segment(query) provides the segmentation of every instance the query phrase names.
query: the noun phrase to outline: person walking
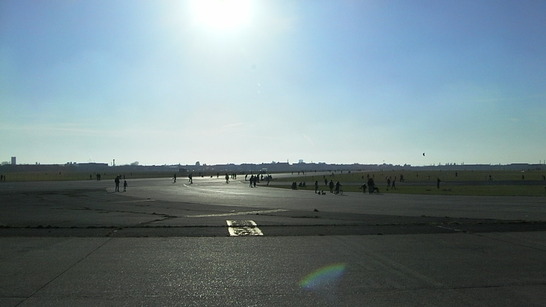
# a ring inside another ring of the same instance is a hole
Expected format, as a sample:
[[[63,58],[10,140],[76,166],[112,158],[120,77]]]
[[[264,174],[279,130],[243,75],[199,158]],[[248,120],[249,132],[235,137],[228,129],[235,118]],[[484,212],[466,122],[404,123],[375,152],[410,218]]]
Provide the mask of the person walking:
[[[339,181],[337,181],[335,185],[335,193],[336,195],[340,194],[341,190],[341,185]]]
[[[118,176],[117,175],[114,181],[115,181],[115,192],[119,192],[120,181],[120,177]]]
[[[370,178],[369,176],[367,183],[369,194],[370,194],[374,193],[375,189],[375,184],[373,178]]]

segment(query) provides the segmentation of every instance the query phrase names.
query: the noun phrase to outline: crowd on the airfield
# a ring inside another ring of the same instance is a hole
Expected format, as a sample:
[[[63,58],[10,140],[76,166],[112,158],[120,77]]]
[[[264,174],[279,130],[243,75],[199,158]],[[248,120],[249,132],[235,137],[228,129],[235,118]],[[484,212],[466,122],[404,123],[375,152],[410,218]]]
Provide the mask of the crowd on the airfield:
[[[323,174],[324,185],[322,189],[318,180],[315,181],[314,186],[314,193],[320,195],[325,195],[327,191],[336,195],[343,195],[342,184],[338,181],[334,183],[333,179],[328,180],[327,176]],[[245,174],[244,181],[248,181],[251,188],[255,188],[260,181],[266,181],[268,187],[273,178],[270,174],[259,173],[257,174]],[[374,180],[375,176],[368,174],[365,183],[359,187],[363,193],[376,194],[380,193],[379,187]],[[404,175],[400,174],[399,178],[395,175],[393,179],[391,176],[385,177],[386,185],[386,189],[396,190],[396,181],[404,182]],[[119,175],[114,178],[115,186],[115,192],[120,192],[120,188],[123,178],[123,192],[127,191],[128,184],[125,175]],[[296,190],[299,188],[306,188],[307,186],[306,182],[299,182],[294,181],[291,185],[292,190]],[[236,173],[230,174],[226,173],[224,177],[227,185],[229,181],[238,179]],[[187,175],[189,184],[193,184],[193,174],[191,173]],[[436,184],[436,188],[439,189],[442,181],[437,177]],[[177,174],[175,173],[172,178],[175,184],[177,180]],[[2,174],[0,181],[6,181],[6,176]],[[97,180],[101,180],[100,175],[97,173]],[[542,175],[542,179],[546,181],[546,176]],[[217,178],[219,178],[221,174],[217,173]],[[490,175],[488,180],[492,180]],[[521,180],[526,180],[523,176]],[[361,177],[364,181],[364,176]]]
[[[343,195],[342,185],[338,180],[335,184],[332,178],[329,182],[325,175],[323,177],[324,181],[324,185],[331,194],[339,195]],[[360,186],[363,193],[369,192],[369,194],[375,193],[379,193],[379,189],[375,182],[373,178],[368,175],[367,176],[367,182]],[[317,179],[314,184],[314,194],[325,195],[326,193],[324,189],[320,189],[320,185]],[[396,177],[392,181],[390,176],[387,178],[387,189],[389,188],[396,189],[395,183],[396,181]],[[307,187],[305,182],[296,183],[298,182],[293,182],[291,187],[293,190],[297,190],[299,186],[303,188]]]
[[[256,174],[250,174],[250,179],[246,173],[244,180],[249,182],[249,187],[255,188],[260,181],[266,181],[268,186],[273,179],[272,175]],[[338,180],[335,184],[333,180],[328,181],[327,177],[323,175],[324,185],[331,194],[339,195],[343,194],[342,185]],[[363,193],[369,192],[370,194],[375,193],[379,193],[379,189],[375,183],[374,178],[369,176],[369,173],[367,176],[367,182],[359,187]],[[128,183],[124,175],[117,175],[114,180],[115,186],[115,192],[120,192],[121,179],[123,178],[123,192],[127,192]],[[320,188],[318,180],[314,183],[314,194],[324,195],[326,194],[325,190]],[[298,183],[294,181],[291,185],[292,190],[296,190],[299,188],[306,188],[306,182],[300,182]],[[397,189],[395,188],[396,177],[392,180],[390,176],[387,179],[387,188]],[[227,185],[231,179],[237,179],[237,174],[230,174],[226,173],[224,177]],[[189,184],[193,184],[193,174],[189,173],[188,176],[188,180]],[[177,174],[175,173],[172,178],[174,184],[177,182]],[[402,174],[400,180],[403,181],[403,177]],[[100,179],[97,174],[97,180],[101,180]],[[218,173],[217,178],[221,175]]]

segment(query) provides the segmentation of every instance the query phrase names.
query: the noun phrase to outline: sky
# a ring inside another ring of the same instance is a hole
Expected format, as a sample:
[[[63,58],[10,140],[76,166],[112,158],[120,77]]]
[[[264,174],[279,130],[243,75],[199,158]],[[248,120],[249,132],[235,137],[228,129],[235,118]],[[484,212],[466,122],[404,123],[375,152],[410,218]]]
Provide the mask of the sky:
[[[437,0],[287,1],[203,0],[199,1],[89,0],[57,0],[53,1],[1,0],[0,5],[0,163],[15,155],[19,164],[85,162],[128,164],[138,161],[140,165],[252,163],[291,162],[434,165],[451,163],[473,164],[546,163],[546,1],[534,0]]]

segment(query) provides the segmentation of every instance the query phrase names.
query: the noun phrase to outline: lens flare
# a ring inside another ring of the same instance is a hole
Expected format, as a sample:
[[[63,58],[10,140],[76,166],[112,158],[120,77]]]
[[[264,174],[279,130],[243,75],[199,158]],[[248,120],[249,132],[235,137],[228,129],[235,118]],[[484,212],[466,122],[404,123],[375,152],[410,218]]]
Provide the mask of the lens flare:
[[[215,31],[222,30],[234,30],[246,27],[251,21],[253,13],[253,6],[254,2],[250,0],[195,0],[190,2],[190,11],[195,24]]]
[[[342,263],[334,264],[320,268],[304,277],[298,284],[302,288],[310,290],[316,289],[334,284],[335,283],[340,280],[344,273],[346,268],[346,264]]]

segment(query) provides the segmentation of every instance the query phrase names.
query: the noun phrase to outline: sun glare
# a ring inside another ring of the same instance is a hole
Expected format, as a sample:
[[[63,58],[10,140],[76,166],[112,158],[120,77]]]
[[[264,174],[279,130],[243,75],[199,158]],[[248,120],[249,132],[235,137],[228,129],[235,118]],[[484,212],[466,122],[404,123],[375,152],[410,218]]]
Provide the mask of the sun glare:
[[[190,2],[190,9],[193,21],[195,25],[212,30],[234,30],[242,28],[249,24],[252,16],[252,0],[196,0]]]

